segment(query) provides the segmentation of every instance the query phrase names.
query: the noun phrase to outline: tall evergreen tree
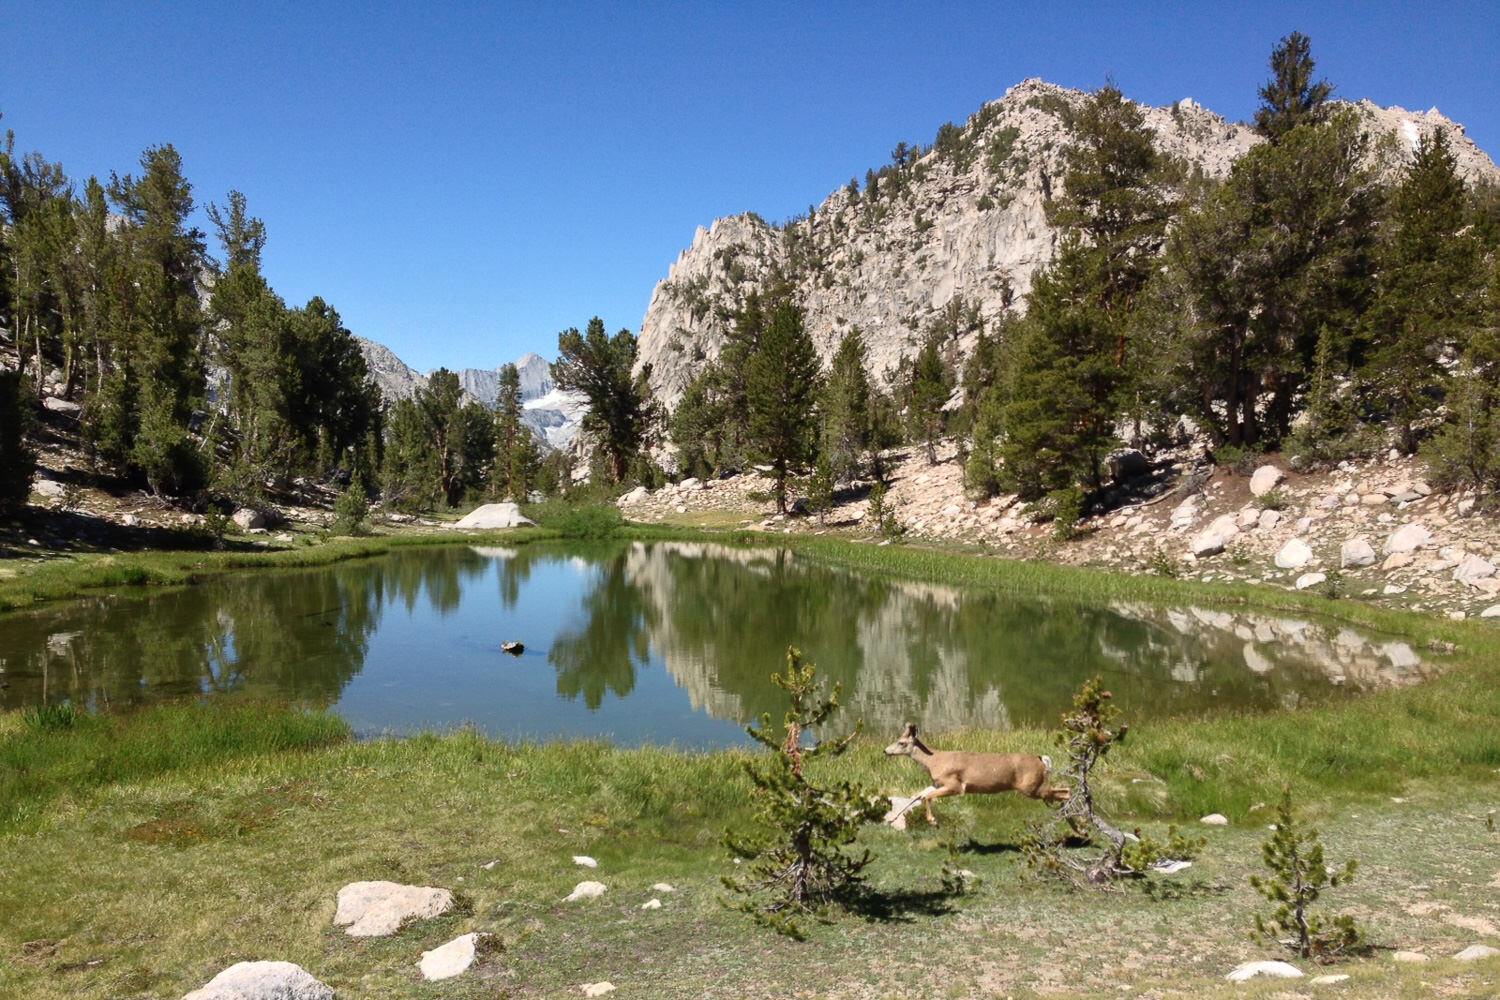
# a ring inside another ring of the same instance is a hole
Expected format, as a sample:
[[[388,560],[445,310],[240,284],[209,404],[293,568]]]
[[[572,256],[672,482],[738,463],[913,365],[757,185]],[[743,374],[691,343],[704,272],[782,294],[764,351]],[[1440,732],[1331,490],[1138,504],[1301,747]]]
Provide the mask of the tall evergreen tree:
[[[718,365],[710,365],[687,386],[670,420],[670,436],[675,446],[679,471],[686,476],[707,476],[724,468],[726,457],[724,443],[728,435],[727,412],[719,388],[725,378]]]
[[[924,443],[928,465],[937,464],[936,441],[943,433],[946,417],[943,408],[951,394],[952,380],[943,362],[941,336],[934,331],[927,336],[908,370],[906,399],[907,405],[907,423],[911,439]]]
[[[26,445],[26,434],[29,423],[28,402],[24,391],[22,374],[18,371],[0,370],[0,517],[11,516],[23,508],[30,492],[35,465],[35,455]]]
[[[515,364],[505,364],[500,371],[495,416],[495,457],[491,473],[491,494],[498,498],[525,502],[537,479],[540,463],[540,455],[530,428],[522,420],[522,394],[519,374]]]
[[[1377,253],[1379,267],[1373,300],[1365,319],[1370,361],[1366,375],[1371,400],[1395,430],[1399,448],[1408,453],[1416,449],[1415,423],[1436,413],[1447,377],[1439,357],[1459,346],[1461,334],[1476,321],[1482,289],[1481,250],[1469,213],[1469,198],[1444,134],[1440,130],[1422,138],[1390,200],[1389,222]]]
[[[780,513],[787,512],[787,479],[802,470],[813,457],[816,443],[815,403],[818,384],[818,358],[805,328],[801,308],[785,298],[771,307],[764,331],[745,373],[749,421],[749,439],[754,456],[772,465],[773,491]]]
[[[1257,90],[1263,104],[1254,117],[1256,130],[1275,144],[1298,126],[1320,122],[1326,102],[1333,92],[1333,86],[1326,80],[1313,81],[1315,63],[1310,54],[1310,39],[1298,31],[1281,39],[1270,58],[1271,79]]]
[[[826,457],[829,475],[833,482],[847,482],[860,476],[863,472],[872,437],[870,402],[871,389],[867,368],[867,349],[860,331],[856,328],[845,334],[830,362],[830,370],[821,395],[821,455]]]
[[[636,336],[624,328],[611,338],[606,334],[603,320],[595,316],[589,321],[585,334],[574,328],[559,333],[559,359],[550,366],[554,381],[560,390],[581,392],[588,399],[589,409],[583,420],[583,429],[604,453],[612,481],[623,482],[633,459],[645,441],[653,415],[649,384],[649,365],[638,374],[632,374],[637,352]]]
[[[202,232],[187,225],[193,205],[191,186],[182,175],[181,160],[172,145],[150,148],[141,156],[142,176],[113,176],[109,194],[130,224],[125,237],[134,297],[127,319],[129,365],[135,381],[127,464],[142,474],[154,492],[180,492],[195,488],[202,480],[203,462],[188,432],[194,408],[203,401],[205,382],[199,339],[202,325],[196,280],[206,258]]]

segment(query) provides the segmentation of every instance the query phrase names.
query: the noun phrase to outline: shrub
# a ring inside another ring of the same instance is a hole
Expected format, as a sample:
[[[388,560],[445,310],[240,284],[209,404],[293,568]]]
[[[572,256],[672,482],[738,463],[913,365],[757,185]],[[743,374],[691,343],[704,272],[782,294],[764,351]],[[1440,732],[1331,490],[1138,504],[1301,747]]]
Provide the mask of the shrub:
[[[1272,510],[1279,511],[1284,510],[1290,505],[1290,501],[1285,492],[1279,487],[1275,487],[1254,499],[1256,506],[1262,510]]]
[[[540,526],[556,532],[565,538],[586,539],[602,539],[612,537],[624,526],[625,521],[618,507],[610,502],[572,502],[555,500],[524,507],[523,512]]]
[[[348,487],[335,502],[333,509],[333,520],[330,526],[330,532],[334,535],[360,536],[370,533],[366,521],[368,514],[368,500],[367,491],[362,478],[356,474],[352,479]]]
[[[1046,501],[1046,508],[1053,518],[1053,533],[1055,538],[1061,541],[1071,540],[1079,535],[1078,523],[1082,517],[1085,500],[1084,490],[1075,485],[1050,492]]]
[[[1358,862],[1354,859],[1347,860],[1341,869],[1330,872],[1324,862],[1323,848],[1316,829],[1304,829],[1294,815],[1290,787],[1284,785],[1282,798],[1277,810],[1273,837],[1262,845],[1263,863],[1270,872],[1269,877],[1250,876],[1249,882],[1259,893],[1276,906],[1268,921],[1259,914],[1255,916],[1256,935],[1282,942],[1300,956],[1327,961],[1359,944],[1360,936],[1352,918],[1346,915],[1335,916],[1330,923],[1308,911],[1324,889],[1338,886],[1352,880]]]
[[[746,769],[757,790],[759,829],[743,837],[727,831],[722,842],[735,857],[749,864],[747,876],[722,879],[727,889],[751,897],[730,905],[780,933],[799,939],[805,935],[797,920],[807,916],[827,923],[834,907],[849,900],[863,880],[862,870],[873,860],[868,850],[848,854],[842,849],[853,842],[862,824],[880,820],[888,801],[848,781],[822,786],[811,781],[805,770],[816,759],[840,757],[849,747],[861,727],[840,738],[826,737],[805,748],[801,743],[804,731],[826,732],[826,722],[838,708],[839,684],[827,696],[815,681],[815,666],[802,664],[798,650],[788,647],[786,675],[773,674],[773,682],[787,693],[789,704],[782,736],[773,729],[769,712],[746,731],[772,753],[763,763],[746,762]]]

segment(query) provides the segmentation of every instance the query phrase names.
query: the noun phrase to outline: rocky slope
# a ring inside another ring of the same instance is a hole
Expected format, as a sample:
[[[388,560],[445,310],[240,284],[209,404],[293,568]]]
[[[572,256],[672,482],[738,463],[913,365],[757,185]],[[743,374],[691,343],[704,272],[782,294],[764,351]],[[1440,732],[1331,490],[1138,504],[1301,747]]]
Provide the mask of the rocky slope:
[[[539,355],[529,351],[515,362],[521,381],[524,420],[542,442],[551,448],[564,450],[572,444],[587,406],[581,395],[559,391],[552,381],[549,363]],[[357,337],[371,373],[386,400],[410,398],[416,389],[426,384],[429,375],[418,373],[383,345]],[[493,409],[498,395],[499,367],[490,370],[462,369],[457,372],[466,399]]]
[[[807,217],[776,228],[753,214],[722,218],[701,229],[655,289],[641,328],[639,365],[651,364],[657,397],[672,407],[703,363],[717,355],[742,299],[775,268],[793,274],[815,344],[826,359],[846,332],[857,326],[867,336],[872,372],[878,376],[907,352],[932,320],[957,303],[988,321],[1008,310],[1022,311],[1036,271],[1052,259],[1057,237],[1045,218],[1045,203],[1062,188],[1071,114],[1088,96],[1032,78],[979,110],[950,141],[925,152],[900,172],[900,193],[872,198],[840,186]],[[1141,107],[1161,151],[1212,177],[1224,177],[1236,159],[1261,140],[1248,127],[1232,123],[1186,99],[1169,108]],[[1420,135],[1444,130],[1467,179],[1500,177],[1492,160],[1437,110],[1413,112],[1355,103],[1381,170],[1393,170]],[[882,184],[888,190],[896,177],[888,175]]]

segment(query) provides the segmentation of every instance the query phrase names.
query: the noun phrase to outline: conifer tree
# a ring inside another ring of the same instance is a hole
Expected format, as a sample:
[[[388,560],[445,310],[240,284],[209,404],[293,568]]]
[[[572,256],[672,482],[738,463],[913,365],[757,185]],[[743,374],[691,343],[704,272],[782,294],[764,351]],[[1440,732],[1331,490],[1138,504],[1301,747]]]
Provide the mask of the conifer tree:
[[[22,375],[19,371],[0,370],[0,517],[9,517],[24,507],[30,492],[35,465],[35,455],[26,445],[26,433],[30,422]]]
[[[649,366],[632,375],[637,353],[637,338],[628,330],[622,329],[612,338],[607,335],[602,319],[595,317],[589,321],[585,334],[574,328],[559,333],[559,359],[550,366],[554,381],[560,390],[581,392],[588,400],[589,408],[582,422],[583,429],[603,452],[613,482],[623,482],[632,460],[645,442],[654,414],[649,387]]]
[[[1382,410],[1396,433],[1398,447],[1409,454],[1417,447],[1415,425],[1436,410],[1447,376],[1438,359],[1459,344],[1462,334],[1477,320],[1482,288],[1480,248],[1470,216],[1468,195],[1443,131],[1437,131],[1421,139],[1391,198],[1387,230],[1377,252],[1379,267],[1373,300],[1364,320],[1370,347],[1367,377],[1372,402]]]
[[[815,402],[818,385],[818,358],[804,327],[802,309],[786,299],[771,307],[763,334],[745,372],[749,440],[753,455],[771,465],[775,499],[780,513],[787,511],[787,482],[812,460],[816,444]]]
[[[943,362],[940,335],[934,331],[926,337],[920,350],[910,365],[907,390],[907,423],[911,437],[925,445],[928,465],[937,464],[936,443],[945,428],[945,415],[943,409],[951,393],[951,378]]]
[[[724,443],[730,431],[727,427],[727,408],[718,392],[724,377],[719,365],[710,365],[688,385],[671,418],[670,433],[676,449],[679,472],[686,476],[704,477],[722,469],[726,462]]]
[[[830,363],[830,370],[821,394],[820,409],[822,418],[820,456],[827,459],[829,475],[833,482],[847,482],[858,477],[863,471],[872,436],[870,405],[871,388],[867,371],[867,351],[861,332],[856,328],[844,335]]]
[[[1310,54],[1310,39],[1298,31],[1282,38],[1270,56],[1270,67],[1273,77],[1257,90],[1263,105],[1255,114],[1255,127],[1258,132],[1276,144],[1295,128],[1320,121],[1324,106],[1335,88],[1326,80],[1313,81],[1315,63]]]
[[[491,494],[497,498],[525,502],[537,479],[540,456],[530,428],[522,420],[522,394],[519,374],[515,364],[506,364],[500,369],[495,415],[495,457],[491,473]]]

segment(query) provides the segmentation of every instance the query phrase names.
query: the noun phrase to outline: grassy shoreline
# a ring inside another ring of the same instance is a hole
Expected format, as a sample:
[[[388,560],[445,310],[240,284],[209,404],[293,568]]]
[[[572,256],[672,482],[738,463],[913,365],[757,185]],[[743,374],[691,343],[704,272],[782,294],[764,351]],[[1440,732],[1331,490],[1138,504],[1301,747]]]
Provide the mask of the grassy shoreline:
[[[1475,941],[1500,946],[1500,836],[1485,821],[1500,799],[1500,642],[1496,630],[1264,587],[1212,585],[835,540],[642,528],[623,537],[788,546],[807,557],[869,573],[1070,598],[1247,607],[1325,617],[1461,649],[1456,667],[1428,683],[1305,710],[1164,721],[1136,727],[1104,772],[1103,801],[1117,821],[1155,831],[1217,811],[1231,818],[1189,873],[1104,897],[1027,880],[1015,848],[1044,807],[1012,795],[943,800],[941,831],[870,829],[861,839],[878,854],[870,906],[797,944],[776,938],[720,907],[719,876],[732,869],[718,836],[748,821],[752,791],[740,768],[750,750],[696,752],[587,743],[509,744],[466,732],[355,742],[337,717],[264,706],[164,706],[118,716],[0,715],[0,956],[0,994],[44,997],[181,996],[236,960],[296,960],[343,996],[539,997],[577,994],[579,984],[609,979],[629,996],[989,997],[1096,996],[1269,996],[1284,984],[1225,985],[1221,975],[1241,960],[1286,957],[1245,934],[1259,902],[1247,885],[1280,784],[1290,782],[1305,813],[1319,821],[1331,858],[1360,857],[1363,876],[1327,902],[1355,914],[1382,949],[1332,970],[1352,975],[1341,996],[1493,996],[1500,961],[1393,966],[1389,949],[1421,949],[1440,959]],[[319,566],[417,544],[519,544],[559,536],[543,528],[519,532],[383,536],[266,553],[144,553],[51,576],[50,596],[100,586],[120,572],[128,585],[174,585],[237,569]],[[334,893],[346,881],[383,878],[456,890],[460,909],[382,940],[356,941],[331,928]],[[414,972],[417,954],[473,929],[498,933],[504,950],[462,979],[427,985]],[[909,762],[882,757],[883,734],[871,734],[827,772],[888,793],[911,794],[927,777]],[[938,746],[1040,752],[1051,747],[1047,731],[1021,729],[935,735]],[[982,882],[963,897],[942,893],[937,875],[949,841]],[[590,905],[560,902],[576,881],[604,880],[610,893]],[[597,872],[574,867],[573,853],[598,858]],[[654,894],[661,910],[639,909]]]

